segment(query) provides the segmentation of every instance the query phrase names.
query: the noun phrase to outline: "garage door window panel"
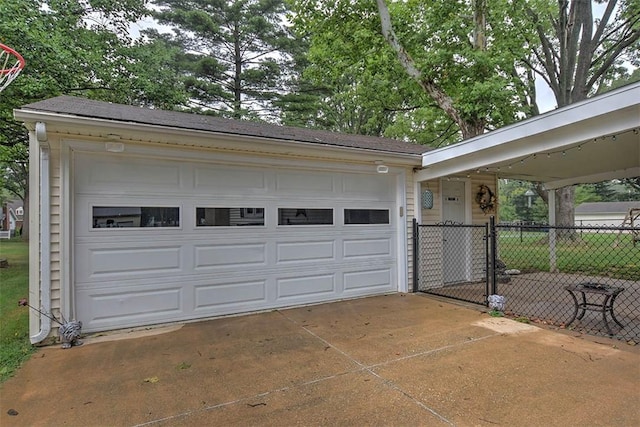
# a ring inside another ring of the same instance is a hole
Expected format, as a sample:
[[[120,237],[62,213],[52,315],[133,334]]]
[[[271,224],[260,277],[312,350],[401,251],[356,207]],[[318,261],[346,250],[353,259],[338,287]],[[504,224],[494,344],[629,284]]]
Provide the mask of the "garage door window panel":
[[[278,208],[278,225],[282,226],[297,225],[303,226],[314,225],[334,225],[334,216],[333,209],[327,208]]]
[[[381,224],[389,224],[390,218],[388,209],[344,209],[344,221],[345,225],[364,224],[364,225]]]
[[[265,226],[265,221],[264,208],[260,207],[245,207],[241,208],[235,207],[196,207],[196,225],[199,227],[222,227],[245,226]]]
[[[103,228],[175,228],[180,227],[180,207],[156,207],[124,206],[94,206],[92,209],[92,223],[94,229]]]

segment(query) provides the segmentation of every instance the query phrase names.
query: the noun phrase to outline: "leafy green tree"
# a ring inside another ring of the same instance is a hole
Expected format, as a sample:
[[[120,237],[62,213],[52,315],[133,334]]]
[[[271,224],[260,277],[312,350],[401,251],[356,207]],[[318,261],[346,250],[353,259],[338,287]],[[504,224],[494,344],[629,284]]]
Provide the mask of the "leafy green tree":
[[[640,201],[640,186],[636,185],[634,188],[634,183],[640,183],[640,178],[630,178],[630,179],[606,181],[598,183],[580,185],[576,186],[576,193],[575,202],[576,206],[585,202],[595,202],[636,201]]]
[[[449,118],[455,122],[464,140],[514,121],[518,114],[526,114],[528,105],[525,88],[516,70],[517,59],[527,53],[510,37],[512,28],[509,19],[510,5],[505,2],[482,0],[455,2],[443,0],[428,2],[412,1],[387,3],[383,0],[376,0],[383,36],[396,53],[399,62],[406,72]]]
[[[79,95],[96,99],[169,108],[185,100],[168,66],[172,52],[159,44],[149,44],[132,40],[129,34],[130,24],[146,14],[145,0],[110,0],[100,1],[78,0],[15,0],[0,3],[0,41],[20,52],[27,63],[19,77],[3,91],[0,97],[0,146],[2,146],[3,186],[15,189],[14,193],[26,197],[28,193],[25,168],[28,163],[28,134],[23,125],[13,119],[13,110],[25,104],[60,95]],[[28,229],[22,234],[27,239]]]
[[[523,30],[521,38],[534,55],[522,59],[528,68],[545,80],[554,93],[558,108],[582,100],[620,79],[629,79],[627,64],[638,65],[638,41],[640,37],[640,2],[636,0],[612,0],[595,2],[603,7],[602,17],[594,17],[594,1],[578,0],[559,0],[555,2],[547,0],[531,0],[515,3],[515,16],[520,17],[521,29],[534,27],[535,33]],[[566,187],[556,191],[557,205],[556,217],[559,225],[574,225],[574,187]]]
[[[29,178],[28,167],[28,158],[27,147],[23,144],[16,144],[12,146],[4,146],[0,145],[0,189],[2,189],[0,196],[0,200],[7,199],[22,199],[24,211],[28,211],[28,182]],[[28,233],[28,220],[23,227],[23,235],[25,231],[25,226]]]
[[[182,53],[176,64],[182,75],[190,98],[190,105],[196,110],[238,118],[247,117],[277,119],[278,113],[272,102],[288,90],[292,57],[297,45],[285,21],[286,8],[283,0],[155,0],[156,11],[153,16],[162,24],[172,27],[173,34],[160,34],[156,31],[146,32],[147,36],[157,39],[161,37],[181,48]]]
[[[634,199],[636,200],[640,200],[640,177],[633,177],[635,178],[631,178],[623,179],[621,182],[630,189],[627,191],[630,193],[635,193]]]
[[[469,137],[468,129],[475,127],[483,131],[514,121],[522,106],[525,92],[521,80],[513,75],[515,69],[512,51],[520,49],[515,43],[491,42],[486,50],[475,49],[469,41],[475,27],[471,8],[459,2],[442,1],[432,2],[407,1],[393,3],[394,28],[408,50],[416,52],[414,64],[424,73],[418,78],[407,74],[398,59],[397,53],[380,35],[380,19],[376,5],[372,1],[358,0],[298,0],[292,2],[295,14],[293,19],[296,29],[305,33],[310,39],[309,66],[304,75],[317,85],[325,84],[331,93],[324,101],[330,108],[335,100],[344,97],[341,83],[345,78],[358,92],[352,91],[351,99],[370,110],[369,116],[381,118],[379,125],[385,136],[408,139],[433,146],[447,145],[460,139],[461,130]],[[438,87],[439,93],[449,90],[452,95],[438,98],[423,90],[425,86]],[[469,89],[469,82],[484,75],[490,76]],[[362,97],[375,101],[364,104],[358,102]]]
[[[542,223],[547,223],[548,211],[545,201],[540,197],[532,183],[518,180],[504,179],[500,179],[498,189],[498,198],[500,210],[500,222],[524,221]],[[534,194],[527,197],[527,191],[531,190]],[[530,199],[531,205],[528,204]]]
[[[535,30],[536,37],[532,39],[530,32],[521,32],[528,46],[534,54],[531,60],[525,61],[528,67],[545,80],[555,95],[558,107],[562,107],[582,100],[596,93],[598,89],[614,85],[615,81],[630,78],[627,64],[638,64],[638,41],[640,37],[640,2],[636,0],[609,0],[605,1],[565,0],[552,1],[546,0],[530,0],[517,3],[518,11],[524,12],[524,18]],[[596,3],[603,9],[602,16],[594,16],[594,7]]]
[[[499,218],[501,222],[511,222],[519,219],[515,208],[515,200],[519,194],[524,194],[525,190],[522,181],[506,179],[500,179],[498,185]],[[523,191],[518,191],[522,187]]]
[[[420,83],[421,87],[460,127],[464,139],[484,132],[495,98],[491,96],[497,90],[496,79],[508,73],[510,60],[513,67],[523,64],[529,69],[522,87],[530,87],[532,73],[543,78],[552,89],[559,107],[579,101],[596,92],[598,87],[620,77],[623,63],[637,61],[638,55],[637,42],[640,37],[640,2],[636,0],[621,1],[611,0],[604,2],[604,12],[598,20],[593,17],[593,1],[579,0],[501,2],[506,8],[488,0],[475,0],[468,2],[446,2],[445,8],[464,7],[471,8],[473,28],[465,28],[464,13],[436,13],[434,9],[440,2],[431,2],[420,7],[431,12],[420,15],[419,8],[411,15],[413,20],[420,18],[420,27],[429,31],[428,47],[418,51],[409,34],[395,31],[391,21],[391,14],[385,0],[377,0],[384,36],[396,52],[399,60],[410,76]],[[557,222],[561,225],[574,225],[574,187],[566,187],[557,191]],[[513,44],[507,44],[507,51],[519,56],[504,58],[507,62],[489,62],[491,47],[498,47],[510,33],[528,52],[517,51]],[[465,73],[458,74],[456,80],[462,82],[458,88],[446,85],[432,70],[444,62],[446,70],[455,74],[457,63],[463,64],[472,75],[465,79]],[[445,16],[453,16],[471,37],[455,32],[455,26],[448,27]],[[391,4],[401,21],[412,1]],[[446,51],[447,44],[456,46],[449,54],[454,59],[451,64],[434,54]],[[474,102],[469,106],[459,103],[456,95],[463,90],[467,92],[465,99]],[[428,18],[438,15],[441,26],[429,25]],[[426,52],[439,60],[430,63],[421,61]],[[441,51],[431,51],[439,42],[444,43]],[[409,52],[420,54],[417,60]],[[445,27],[445,34],[439,31]]]
[[[575,187],[575,205],[577,206],[583,203],[591,202],[608,201],[600,195],[597,190],[595,185],[580,185]],[[605,186],[601,186],[602,189]],[[609,194],[609,191],[606,192]]]
[[[366,2],[328,1],[291,1],[293,12],[292,19],[299,38],[308,43],[308,51],[302,61],[298,61],[304,68],[296,91],[284,99],[287,103],[284,107],[285,123],[301,123],[308,127],[322,128],[341,132],[391,136],[386,133],[402,114],[410,114],[422,104],[413,101],[417,86],[404,76],[403,70],[397,64],[393,54],[380,37],[377,16],[372,4]]]

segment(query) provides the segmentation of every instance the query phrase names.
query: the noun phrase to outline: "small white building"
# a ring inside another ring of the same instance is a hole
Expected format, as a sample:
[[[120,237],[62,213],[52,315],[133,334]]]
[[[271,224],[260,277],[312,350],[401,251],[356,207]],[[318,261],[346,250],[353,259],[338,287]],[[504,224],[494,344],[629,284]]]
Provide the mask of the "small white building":
[[[625,220],[629,216],[632,209],[637,210],[636,215],[640,214],[640,201],[629,201],[627,202],[591,202],[583,203],[575,208],[575,225],[589,227],[618,227],[622,226]],[[636,220],[636,226],[640,226]],[[631,225],[627,222],[626,226]]]
[[[13,200],[5,202],[2,206],[0,217],[1,217],[0,224],[0,239],[8,239],[17,235],[22,228],[24,211],[21,200]]]
[[[484,224],[496,213],[498,176],[544,182],[551,191],[566,185],[640,175],[640,84],[633,84],[609,93],[437,150],[396,140],[222,119],[209,116],[148,109],[64,96],[29,104],[15,111],[15,118],[25,123],[30,135],[30,302],[46,313],[82,321],[85,333],[158,324],[412,290],[414,270],[413,223],[444,223]],[[477,248],[467,241],[457,244],[442,238],[433,242],[429,267],[463,281],[485,273],[484,266],[471,267],[469,259]],[[30,310],[30,339],[35,344],[55,335],[55,326],[47,316]]]

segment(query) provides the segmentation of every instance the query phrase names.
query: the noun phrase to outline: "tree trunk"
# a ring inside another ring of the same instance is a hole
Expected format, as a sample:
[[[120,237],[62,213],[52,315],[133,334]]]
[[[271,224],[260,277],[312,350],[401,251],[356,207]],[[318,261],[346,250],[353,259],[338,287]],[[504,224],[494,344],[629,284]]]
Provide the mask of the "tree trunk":
[[[234,68],[234,110],[233,114],[234,118],[239,119],[242,117],[242,77],[242,55],[241,51],[239,29],[237,23],[234,29],[234,62],[235,60]]]
[[[486,40],[486,10],[487,12],[486,0],[475,0],[474,3],[474,47],[479,50],[486,50],[487,45]]]
[[[559,108],[586,99],[590,88],[587,82],[589,68],[593,59],[593,49],[594,43],[592,39],[593,29],[592,1],[579,1],[559,0],[559,20],[556,29],[560,42],[560,67],[558,71],[558,86],[560,90],[556,94],[556,100]],[[556,221],[558,226],[574,226],[574,186],[560,188],[556,190]],[[572,230],[561,230],[558,235],[562,238],[576,239],[576,233]]]
[[[572,227],[575,225],[574,220],[574,195],[575,191],[573,186],[568,186],[556,190],[556,225],[560,227]],[[572,229],[560,229],[558,232],[558,237],[566,239],[575,240],[579,235]]]
[[[381,21],[382,33],[386,40],[396,53],[400,63],[410,77],[416,80],[421,87],[436,103],[458,126],[464,140],[482,134],[484,131],[485,126],[484,120],[480,119],[472,121],[464,119],[461,114],[455,106],[452,98],[430,78],[422,73],[417,67],[414,61],[409,54],[398,40],[392,25],[389,11],[384,0],[377,0],[378,9]],[[481,26],[476,32],[477,40],[486,45],[484,31]],[[479,8],[483,10],[484,0],[478,0]],[[484,16],[475,18],[481,22],[484,22]]]
[[[588,83],[589,70],[594,58],[594,47],[598,41],[592,39],[594,35],[593,25],[592,0],[558,0],[558,19],[553,22],[555,34],[559,45],[556,53],[553,43],[546,38],[543,32],[539,31],[542,50],[547,61],[540,61],[548,76],[550,85],[554,93],[558,108],[586,99],[592,85]],[[574,226],[574,187],[565,187],[556,190],[556,220],[558,226]],[[565,238],[574,238],[576,234],[569,230],[565,230],[558,235]],[[534,11],[529,9],[529,14],[537,20],[539,15]],[[615,1],[607,5],[612,8]]]

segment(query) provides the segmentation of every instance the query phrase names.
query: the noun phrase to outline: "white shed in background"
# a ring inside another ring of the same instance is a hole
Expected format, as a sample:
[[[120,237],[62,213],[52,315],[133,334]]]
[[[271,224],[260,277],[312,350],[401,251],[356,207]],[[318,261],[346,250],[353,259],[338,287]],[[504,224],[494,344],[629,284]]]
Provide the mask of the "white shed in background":
[[[625,202],[593,202],[583,203],[575,208],[575,225],[579,226],[600,227],[598,226],[619,227],[623,225],[633,209],[640,211],[640,201],[629,201]],[[626,226],[631,225],[627,223]],[[636,223],[636,226],[640,225]]]

